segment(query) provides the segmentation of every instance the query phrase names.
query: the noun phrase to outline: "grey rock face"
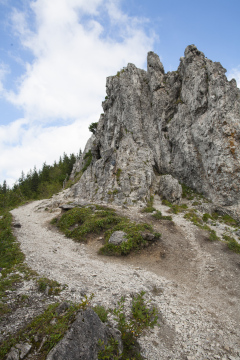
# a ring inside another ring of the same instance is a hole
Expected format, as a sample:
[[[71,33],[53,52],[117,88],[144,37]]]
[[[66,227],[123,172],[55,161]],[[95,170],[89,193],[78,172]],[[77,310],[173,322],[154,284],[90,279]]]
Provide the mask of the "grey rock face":
[[[121,231],[115,231],[111,236],[108,241],[110,244],[119,245],[123,242],[126,242],[127,240],[126,236],[127,234],[125,232]]]
[[[122,346],[120,338],[118,334],[101,322],[99,318],[93,310],[89,309],[80,313],[75,321],[64,337],[50,352],[47,357],[47,360],[97,360],[98,358],[97,354],[100,348],[98,342],[100,340],[107,344],[110,337],[114,337],[119,343],[119,348],[121,353]]]
[[[104,112],[100,117],[96,133],[89,139],[82,157],[75,165],[72,176],[83,169],[87,162],[86,156],[90,149],[92,158],[90,165],[85,170],[80,180],[73,188],[73,194],[76,198],[109,201],[119,204],[123,203],[132,205],[137,202],[146,202],[159,180],[159,175],[169,174],[198,192],[202,193],[216,204],[229,208],[236,215],[240,213],[240,92],[235,81],[228,81],[225,75],[226,70],[217,62],[213,62],[205,57],[193,44],[186,48],[177,71],[165,73],[159,57],[153,52],[148,53],[148,64],[147,71],[141,70],[130,64],[115,76],[108,77],[106,85],[107,98],[102,104]]]
[[[12,347],[7,357],[7,360],[19,360],[24,359],[31,349],[32,347],[33,346],[28,343],[18,343],[20,344],[16,344],[15,347]]]
[[[19,360],[19,351],[15,348],[13,346],[7,356],[7,360]]]
[[[177,179],[174,178],[170,175],[164,175],[160,177],[159,188],[159,194],[162,198],[167,200],[172,203],[176,203],[176,204],[180,203],[182,196],[182,187],[179,183]]]
[[[144,231],[146,232],[142,232],[141,234],[144,240],[151,241],[155,241],[156,239],[155,235],[148,231]]]

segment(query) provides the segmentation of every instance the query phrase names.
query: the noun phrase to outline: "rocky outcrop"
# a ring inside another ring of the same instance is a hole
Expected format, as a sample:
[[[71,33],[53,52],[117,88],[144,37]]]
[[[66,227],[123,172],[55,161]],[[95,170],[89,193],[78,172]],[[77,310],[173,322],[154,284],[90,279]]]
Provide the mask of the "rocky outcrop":
[[[157,188],[161,175],[169,174],[221,206],[228,207],[233,213],[240,212],[240,91],[237,87],[235,80],[228,81],[225,75],[226,70],[217,62],[213,62],[205,57],[193,44],[186,48],[177,71],[165,73],[159,58],[155,53],[149,51],[147,71],[141,70],[130,64],[116,75],[107,78],[106,88],[107,96],[102,105],[104,112],[100,117],[95,135],[90,138],[82,157],[76,164],[72,175],[84,169],[81,179],[73,188],[74,197],[96,200],[111,201],[118,204],[125,203],[146,202],[153,190]]]
[[[162,198],[174,204],[179,204],[181,200],[182,196],[182,187],[179,183],[177,179],[174,178],[170,175],[164,175],[160,177],[160,179],[158,191]]]
[[[110,338],[114,338],[114,340],[118,341],[118,345],[119,353],[123,352],[122,351],[122,344],[121,339],[117,331],[107,327],[106,325],[102,323],[96,313],[92,309],[88,309],[79,313],[79,314],[74,322],[71,327],[60,342],[51,350],[47,357],[47,360],[77,360],[81,359],[86,360],[98,360],[98,353],[101,348],[100,342],[107,345]]]
[[[126,242],[127,240],[126,236],[128,235],[125,232],[121,231],[115,231],[110,237],[108,243],[111,244],[115,245],[119,245],[123,242]]]

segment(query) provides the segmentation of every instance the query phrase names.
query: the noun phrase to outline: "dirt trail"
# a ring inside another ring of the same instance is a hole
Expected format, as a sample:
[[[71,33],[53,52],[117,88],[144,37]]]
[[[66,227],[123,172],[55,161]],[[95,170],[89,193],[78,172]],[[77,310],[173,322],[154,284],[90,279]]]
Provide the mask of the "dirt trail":
[[[173,215],[174,223],[169,221],[157,221],[153,223],[156,230],[162,233],[162,240],[139,253],[123,258],[113,258],[98,256],[97,251],[101,243],[97,238],[88,244],[80,244],[72,241],[49,227],[49,221],[59,213],[58,209],[50,213],[44,210],[49,202],[45,200],[32,203],[12,211],[15,218],[23,226],[15,231],[29,266],[40,274],[68,285],[68,288],[61,293],[60,297],[74,301],[80,301],[83,295],[94,293],[94,304],[100,303],[108,307],[114,307],[123,294],[129,299],[131,293],[146,290],[146,296],[153,301],[160,311],[160,327],[156,327],[142,336],[140,340],[143,355],[149,360],[168,359],[198,360],[211,359],[240,359],[240,331],[239,327],[240,319],[239,299],[240,291],[239,279],[240,271],[240,257],[226,249],[225,245],[219,242],[213,243],[206,241],[206,234],[185,220],[182,215]],[[151,222],[149,215],[138,214],[137,209],[121,209],[125,214],[133,218]],[[167,209],[156,202],[155,207],[163,212]]]

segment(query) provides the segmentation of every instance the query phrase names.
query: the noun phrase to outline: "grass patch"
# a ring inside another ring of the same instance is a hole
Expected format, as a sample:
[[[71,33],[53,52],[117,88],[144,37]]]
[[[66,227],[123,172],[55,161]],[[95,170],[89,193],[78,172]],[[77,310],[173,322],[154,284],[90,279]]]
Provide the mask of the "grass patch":
[[[237,227],[238,229],[239,225],[239,222],[233,218],[229,215],[226,214],[222,215],[221,215],[217,212],[213,212],[211,215],[206,213],[206,214],[203,215],[205,219],[217,220],[229,226]],[[202,219],[205,221],[208,221],[206,220]]]
[[[116,175],[117,183],[120,184],[120,178],[122,170],[123,169],[118,168],[116,172]]]
[[[93,309],[103,323],[105,323],[107,321],[109,310],[104,307],[105,306],[100,305],[96,305]]]
[[[203,195],[193,190],[193,189],[182,183],[181,182],[182,190],[182,198],[185,198],[189,200],[194,200],[196,198],[198,200],[203,200],[205,202],[209,202]],[[194,206],[196,206],[200,204],[200,203],[196,201]]]
[[[152,306],[150,307],[148,302],[146,302],[144,298],[145,292],[143,291],[133,296],[132,300],[131,309],[128,316],[125,307],[125,299],[123,296],[118,303],[118,307],[111,311],[113,312],[114,318],[118,325],[118,329],[120,330],[123,344],[123,353],[119,355],[116,341],[112,340],[104,346],[103,350],[100,350],[98,354],[98,359],[132,360],[143,359],[140,353],[138,344],[137,340],[144,330],[148,328],[153,328],[157,323],[158,317],[158,313],[156,308]],[[99,345],[104,345],[103,343]]]
[[[0,318],[3,314],[4,315],[8,313],[11,312],[11,309],[7,304],[0,302]]]
[[[84,166],[83,167],[81,171],[83,172],[81,173],[85,172],[91,163],[92,161],[92,154],[90,149],[85,155],[83,159],[84,160],[85,160]]]
[[[171,216],[163,216],[161,212],[162,211],[158,211],[154,214],[152,214],[153,217],[158,220],[170,220],[171,222],[172,218]]]
[[[89,207],[84,207],[82,208],[75,208],[70,210],[63,214],[61,218],[57,221],[57,225],[61,231],[63,231],[65,235],[76,240],[81,241],[86,240],[86,236],[91,233],[99,233],[107,230],[120,222],[122,218],[116,214],[114,210],[108,208],[98,207],[98,211],[94,213],[94,210]]]
[[[230,216],[226,214],[220,217],[220,221],[224,222],[227,225],[235,227],[239,227],[239,225],[238,221],[234,219]]]
[[[166,206],[170,207],[172,213],[177,214],[180,212],[182,212],[188,208],[189,207],[185,204],[177,205],[175,205],[168,201],[164,199],[163,201],[162,199],[162,204]]]
[[[6,290],[13,289],[22,279],[20,275],[15,273],[20,265],[24,260],[24,255],[21,251],[17,242],[12,232],[11,224],[12,220],[12,216],[9,212],[5,212],[0,220],[0,265],[2,277],[0,279],[0,299],[2,299],[5,295]],[[20,270],[24,271],[24,268]]]
[[[12,220],[12,215],[8,212],[4,213],[2,220],[1,218],[0,221],[0,267],[8,270],[12,268],[13,266],[23,262],[24,258],[24,256],[20,249],[18,244],[12,232],[11,224]]]
[[[184,184],[181,184],[182,188],[182,198],[185,198],[189,200],[193,200],[194,199],[196,194],[195,193],[191,188]]]
[[[210,214],[206,213],[204,213],[202,217],[202,219],[205,223],[206,222],[210,219],[212,220],[213,218]]]
[[[190,221],[200,228],[209,232],[209,240],[212,241],[220,240],[220,239],[216,234],[215,230],[212,230],[210,227],[203,223],[203,219],[198,216],[193,209],[192,211],[190,211],[184,215],[184,218]],[[206,216],[205,218],[209,218],[210,217]],[[206,214],[208,215],[210,214]]]
[[[133,222],[126,218],[122,217],[122,221],[112,228],[105,233],[105,244],[99,251],[100,254],[109,255],[125,255],[129,254],[132,250],[139,250],[143,247],[147,245],[147,241],[143,239],[141,233],[148,230],[152,233],[154,233],[151,225],[145,223],[139,224]],[[126,234],[127,241],[122,243],[117,246],[107,242],[114,231],[124,231],[127,235]]]
[[[144,207],[141,211],[142,213],[146,212],[147,213],[152,213],[153,211],[157,211],[156,210],[153,206],[154,196],[150,196],[150,198],[147,203],[146,207]]]
[[[131,221],[127,218],[116,214],[115,210],[109,208],[95,205],[96,211],[90,207],[74,208],[63,214],[60,219],[54,220],[54,222],[65,235],[78,241],[86,241],[88,234],[95,234],[104,232],[105,236],[105,244],[99,251],[100,254],[111,255],[127,255],[133,250],[137,250],[147,245],[147,241],[143,239],[141,232],[148,230],[152,233],[155,233],[151,225],[143,223],[138,224]],[[113,232],[122,230],[126,233],[127,241],[119,245],[108,244],[108,241]]]
[[[60,285],[57,281],[51,280],[47,278],[44,277],[37,280],[38,286],[38,290],[41,292],[45,292],[47,289],[48,287],[48,295],[57,295],[60,293],[61,289]]]
[[[211,229],[209,231],[209,240],[212,241],[216,241],[221,239],[217,236],[215,231]]]
[[[236,253],[240,254],[240,245],[234,238],[227,235],[223,235],[223,237],[227,242],[227,244],[228,248]]]

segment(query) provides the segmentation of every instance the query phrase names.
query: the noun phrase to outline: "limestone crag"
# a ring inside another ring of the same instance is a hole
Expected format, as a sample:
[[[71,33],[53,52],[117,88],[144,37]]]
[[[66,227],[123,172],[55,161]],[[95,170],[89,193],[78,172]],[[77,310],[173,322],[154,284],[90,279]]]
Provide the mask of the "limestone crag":
[[[107,96],[102,105],[104,112],[100,117],[96,132],[89,140],[81,159],[76,163],[71,178],[79,171],[85,170],[79,182],[73,186],[74,197],[118,203],[134,204],[136,202],[146,202],[152,192],[158,187],[161,175],[170,174],[180,182],[203,194],[214,203],[240,213],[240,93],[235,80],[228,81],[225,75],[226,70],[217,62],[213,62],[205,57],[193,44],[186,48],[177,71],[165,73],[159,58],[155,53],[149,51],[147,71],[141,70],[130,64],[116,75],[107,78],[106,88]]]

